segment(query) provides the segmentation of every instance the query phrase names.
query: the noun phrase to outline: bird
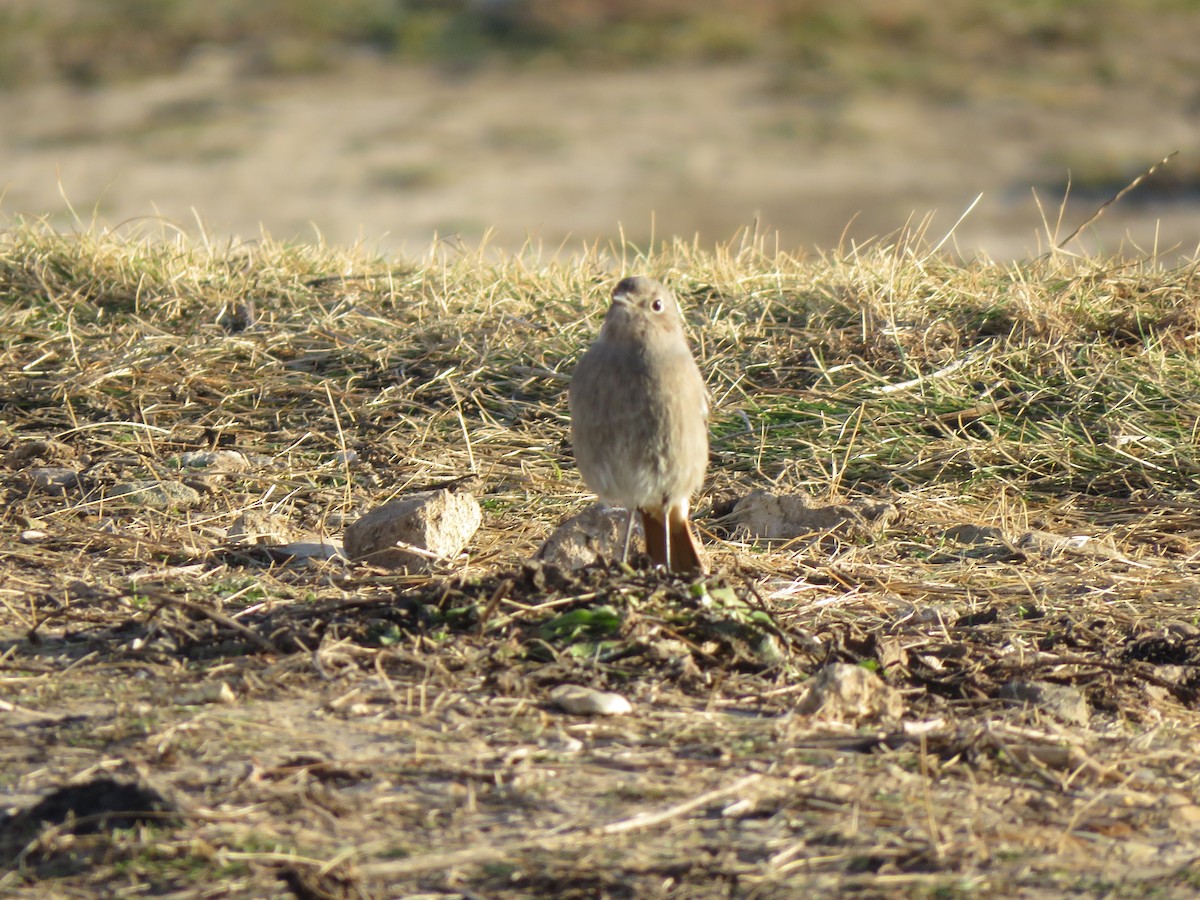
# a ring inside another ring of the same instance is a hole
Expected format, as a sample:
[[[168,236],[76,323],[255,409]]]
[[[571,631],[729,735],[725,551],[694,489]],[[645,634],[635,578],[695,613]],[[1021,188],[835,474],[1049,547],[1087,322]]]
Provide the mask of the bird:
[[[569,394],[572,445],[577,465],[586,485],[602,500],[629,510],[621,562],[627,562],[635,512],[640,516],[650,559],[670,572],[706,574],[707,568],[689,518],[690,500],[703,483],[708,459],[708,397],[705,381],[689,347],[676,298],[660,281],[636,274],[621,280],[612,291],[612,302],[598,336],[579,361],[570,379]]]

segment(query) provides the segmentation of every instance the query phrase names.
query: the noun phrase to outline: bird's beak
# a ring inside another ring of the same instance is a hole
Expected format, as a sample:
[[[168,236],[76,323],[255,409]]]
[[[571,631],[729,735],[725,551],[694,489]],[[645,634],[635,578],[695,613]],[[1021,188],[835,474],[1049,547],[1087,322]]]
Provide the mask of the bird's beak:
[[[629,304],[629,300],[626,294],[622,293],[612,295],[612,299],[614,306],[619,306],[624,307]]]

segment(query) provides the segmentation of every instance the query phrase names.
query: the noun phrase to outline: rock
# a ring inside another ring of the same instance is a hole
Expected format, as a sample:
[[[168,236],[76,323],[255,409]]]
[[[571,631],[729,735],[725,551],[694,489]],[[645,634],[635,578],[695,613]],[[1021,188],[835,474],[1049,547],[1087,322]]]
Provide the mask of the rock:
[[[177,692],[171,700],[176,705],[187,706],[219,703],[222,704],[233,704],[237,703],[237,697],[229,684],[223,681],[217,682],[205,682],[196,687]]]
[[[1012,680],[1001,686],[998,692],[1000,698],[1025,705],[1031,705],[1050,713],[1065,722],[1081,725],[1087,725],[1090,719],[1090,707],[1085,697],[1081,691],[1071,686],[1042,681],[1032,681]]]
[[[198,505],[201,501],[200,492],[178,481],[140,480],[117,484],[109,492],[108,497],[110,501],[118,499],[132,505],[159,510],[182,509]]]
[[[1194,625],[1185,621],[1171,621],[1164,623],[1163,628],[1167,635],[1185,638],[1192,638],[1200,636],[1200,629]]]
[[[993,526],[982,526],[966,523],[951,526],[943,531],[941,536],[944,540],[948,540],[963,544],[988,544],[1005,543],[1006,539],[1002,530]]]
[[[900,694],[873,672],[863,667],[844,663],[834,663],[826,666],[812,678],[809,689],[800,700],[796,712],[825,720],[852,723],[881,719],[899,719],[905,708]]]
[[[450,562],[461,553],[482,522],[482,513],[479,503],[471,493],[439,490],[416,493],[374,509],[347,527],[344,534],[345,553],[349,558],[391,568],[403,568],[411,572],[426,572],[437,562]]]
[[[942,564],[965,559],[972,559],[985,562],[1019,561],[1025,559],[1025,553],[1013,546],[1001,529],[993,526],[983,526],[967,523],[950,526],[939,535],[944,545],[960,545],[966,549],[956,549],[951,553],[938,552],[930,556],[929,561],[933,564]]]
[[[55,496],[64,496],[71,492],[82,489],[82,484],[79,473],[74,468],[56,467],[37,467],[28,469],[25,473],[25,479],[30,489],[38,492]]]
[[[535,558],[567,570],[579,569],[603,559],[620,560],[628,521],[628,512],[597,503],[561,523],[537,551]],[[640,535],[642,526],[635,516],[635,534]],[[637,542],[631,541],[631,553],[638,551]]]
[[[251,467],[247,458],[241,452],[233,450],[215,450],[213,451],[191,451],[180,454],[175,461],[180,468],[204,470],[213,473],[237,473],[249,471]]]
[[[783,541],[805,536],[816,536],[832,533],[844,538],[874,534],[896,518],[898,513],[894,504],[861,500],[839,505],[810,506],[810,498],[800,494],[780,495],[760,490],[756,490],[735,503],[726,520],[749,538],[770,541]]]
[[[550,693],[550,700],[560,708],[569,713],[577,715],[594,715],[603,716],[624,715],[632,712],[632,706],[628,700],[620,694],[605,692],[582,686],[565,684],[553,689]]]
[[[48,539],[50,535],[46,532],[38,529],[26,529],[20,533],[19,540],[23,543],[35,544],[40,543]]]
[[[1194,833],[1200,830],[1200,806],[1186,802],[1170,806],[1169,821],[1171,828],[1177,832],[1188,833]]]
[[[6,455],[4,460],[12,469],[26,468],[38,464],[45,466],[55,466],[70,462],[75,462],[78,458],[76,451],[70,445],[54,440],[34,440],[18,442]]]
[[[232,543],[270,546],[287,544],[292,538],[291,521],[287,516],[261,508],[247,509],[232,523],[226,533],[226,539]]]

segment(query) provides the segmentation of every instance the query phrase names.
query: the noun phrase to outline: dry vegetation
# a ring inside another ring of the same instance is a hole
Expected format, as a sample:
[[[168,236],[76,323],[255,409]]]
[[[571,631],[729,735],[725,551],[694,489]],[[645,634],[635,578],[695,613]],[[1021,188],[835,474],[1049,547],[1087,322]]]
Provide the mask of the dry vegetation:
[[[754,238],[710,251],[686,245],[584,252],[568,261],[454,252],[406,263],[325,248],[56,233],[18,222],[0,240],[0,788],[11,818],[2,825],[0,892],[27,897],[149,893],[174,896],[794,896],[801,891],[877,896],[1190,896],[1199,880],[1200,785],[1194,764],[1200,663],[1197,459],[1200,311],[1193,268],[1056,255],[1015,265],[950,264],[914,237],[818,260],[781,255]],[[661,276],[678,290],[715,402],[710,476],[697,511],[719,573],[702,586],[617,567],[567,574],[528,562],[555,523],[590,502],[571,464],[563,390],[574,361],[595,332],[612,279],[635,270]],[[414,577],[230,542],[228,528],[247,510],[264,510],[295,537],[338,536],[345,522],[404,491],[474,475],[486,522],[456,571]],[[894,501],[901,515],[880,533],[815,535],[782,547],[750,546],[722,529],[719,510],[756,487]],[[842,723],[795,712],[810,675],[839,660],[877,671],[903,698],[903,716]],[[564,681],[618,690],[635,703],[632,716],[604,721],[565,716],[545,700]],[[247,470],[189,470],[181,455],[214,447],[240,451]],[[1065,687],[1067,706],[1006,701],[1014,682]],[[118,487],[173,485],[155,504]],[[54,487],[43,474],[54,466],[75,474]]]
[[[73,229],[80,217],[110,226],[151,215],[220,235],[257,236],[261,226],[281,240],[374,241],[381,253],[421,254],[434,232],[516,250],[531,233],[549,245],[617,239],[616,222],[641,246],[664,234],[720,243],[750,220],[779,231],[784,247],[836,246],[842,238],[862,241],[934,210],[943,231],[970,207],[956,235],[959,253],[1009,260],[1040,252],[1034,194],[1052,206],[1067,198],[1071,218],[1084,216],[1153,162],[1178,149],[1179,155],[1124,202],[1122,221],[1107,220],[1089,236],[1086,252],[1104,257],[1124,242],[1171,260],[1193,253],[1200,226],[1200,163],[1193,153],[1200,32],[1195,0],[949,0],[935,5],[912,0],[393,0],[8,0],[0,8],[0,210]]]
[[[1129,75],[1153,87],[1186,90],[1179,73],[1196,67],[1185,38],[1194,32],[1194,0],[1091,0],[947,0],[935,7],[917,0],[692,0],[546,0],[263,0],[253,5],[232,0],[11,0],[0,8],[0,86],[57,78],[84,85],[175,70],[193,53],[217,46],[245,52],[249,66],[258,73],[291,74],[331,69],[364,51],[387,59],[433,61],[459,67],[495,62],[540,66],[592,67],[765,59],[832,91],[883,83],[915,86],[951,95],[1012,79],[1048,90],[1098,80],[1116,82]]]

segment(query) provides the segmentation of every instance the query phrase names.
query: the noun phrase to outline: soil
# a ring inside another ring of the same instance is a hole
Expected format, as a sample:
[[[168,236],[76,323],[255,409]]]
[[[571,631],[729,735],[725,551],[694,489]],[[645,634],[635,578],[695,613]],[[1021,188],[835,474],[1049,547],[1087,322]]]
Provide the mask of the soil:
[[[367,354],[360,329],[385,317],[330,272],[337,290],[306,310],[282,291],[259,333],[206,311],[203,325],[152,317],[175,296],[106,291],[102,277],[56,297],[66,310],[95,301],[87,329],[105,358],[78,372],[83,326],[64,314],[53,360],[20,344],[0,435],[0,893],[10,896],[389,897],[1194,896],[1200,881],[1200,781],[1195,764],[1200,686],[1200,573],[1193,544],[1200,504],[1191,493],[1040,497],[1003,519],[1002,502],[966,511],[935,482],[897,499],[900,515],[873,529],[764,546],[729,539],[712,507],[763,484],[754,467],[719,466],[720,494],[697,506],[716,575],[700,585],[614,564],[570,573],[532,562],[556,499],[564,515],[584,503],[581,486],[565,487],[561,382],[467,384],[486,477],[477,490],[487,514],[464,571],[408,575],[229,540],[239,507],[293,503],[295,519],[337,531],[331,512],[390,487],[419,487],[476,468],[460,397],[441,363],[459,332],[430,323],[426,357]],[[778,92],[763,69],[444,76],[374,66],[291,81],[242,80],[218,57],[174,78],[82,91],[47,85],[0,97],[6,208],[70,224],[59,189],[81,217],[119,224],[154,212],[190,231],[194,206],[215,241],[270,232],[391,246],[426,247],[432,228],[470,238],[495,225],[497,245],[615,238],[618,220],[635,240],[683,234],[722,237],[760,212],[792,244],[836,244],[848,220],[860,235],[891,230],[936,205],[935,241],[982,190],[986,197],[957,232],[958,247],[1016,256],[1038,245],[1028,186],[1062,179],[1061,153],[1154,162],[1192,135],[1179,101],[1150,104],[1132,88],[1078,93],[1071,104],[922,102],[878,93],[818,100]],[[132,506],[114,490],[223,435],[280,463],[196,478],[162,509]],[[1160,195],[1156,202],[1110,210],[1108,239],[1165,215],[1159,245],[1196,236],[1196,208]],[[888,701],[862,707],[810,704],[813,686],[840,663],[869,673]],[[622,694],[634,711],[611,718],[566,714],[550,696],[567,682]],[[344,470],[292,448],[346,449],[327,384],[346,382],[345,425],[365,457]],[[278,388],[260,403],[240,365],[269,365]],[[540,340],[551,327],[518,318],[507,340]],[[127,333],[159,355],[124,366]],[[418,327],[393,304],[387,339]],[[230,353],[216,369],[192,364],[208,345]],[[424,423],[409,406],[420,391],[438,401]],[[80,477],[55,485],[47,470],[70,464]],[[58,279],[66,255],[28,271]]]
[[[90,885],[184,896],[380,897],[385,896],[789,896],[800,890],[868,896],[1058,896],[1074,893],[1189,895],[1199,876],[1200,791],[1194,767],[1200,664],[1194,581],[1177,560],[1038,532],[1022,538],[964,524],[942,531],[911,521],[855,548],[828,541],[778,555],[717,555],[718,574],[697,586],[652,571],[600,565],[572,573],[530,562],[453,577],[408,576],[335,562],[281,561],[277,552],[229,547],[197,556],[165,542],[141,579],[105,582],[102,569],[132,562],[118,537],[106,548],[61,538],[11,554],[6,562],[3,731],[5,892],[14,896],[87,896]],[[892,699],[873,706],[812,705],[813,678],[842,662],[863,668]],[[612,718],[565,714],[550,698],[566,682],[617,692],[634,703],[631,715]],[[1107,504],[1078,514],[1098,528],[1133,512]]]

